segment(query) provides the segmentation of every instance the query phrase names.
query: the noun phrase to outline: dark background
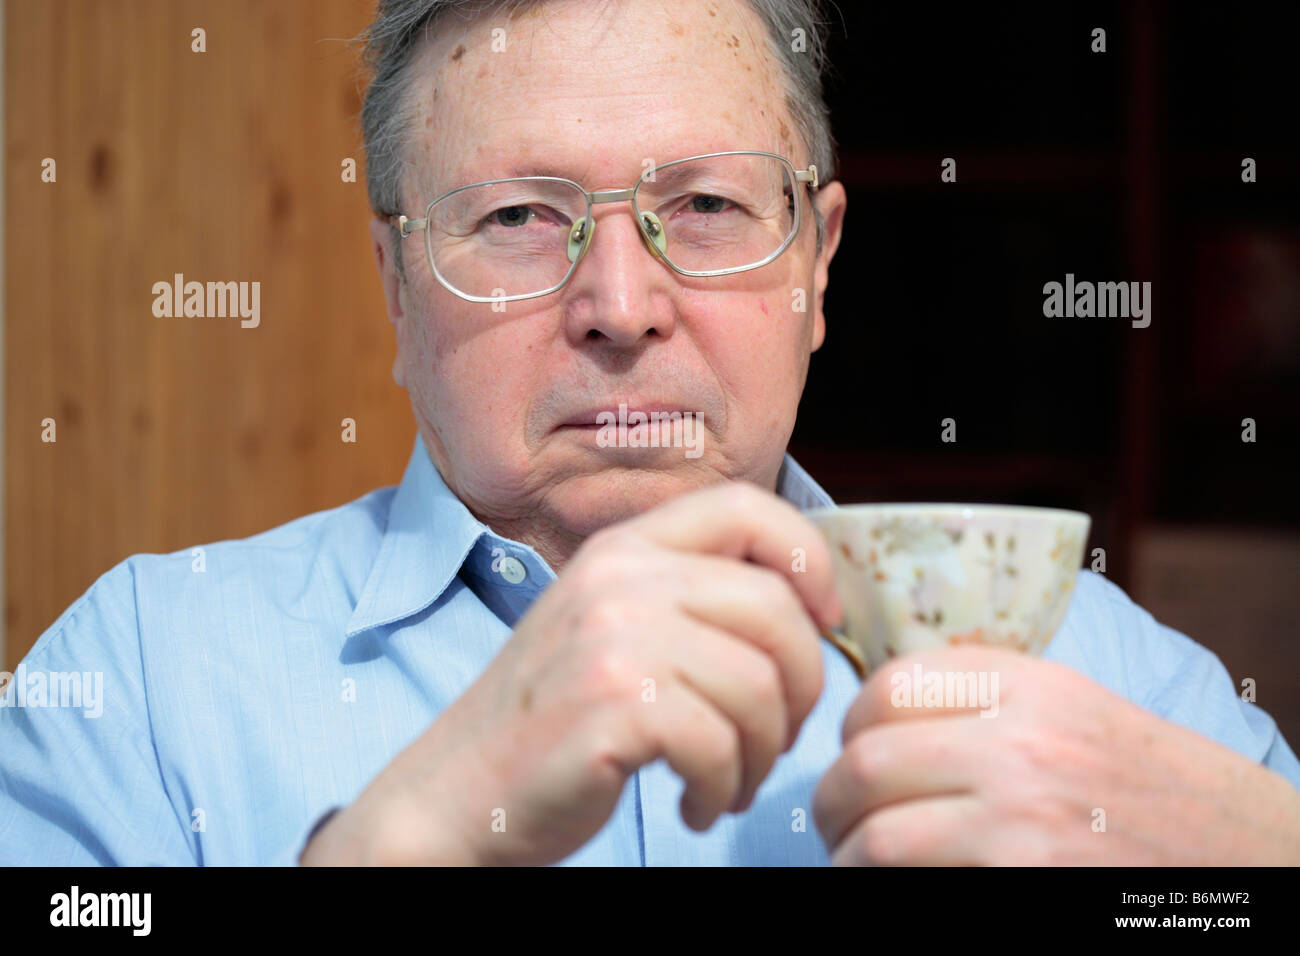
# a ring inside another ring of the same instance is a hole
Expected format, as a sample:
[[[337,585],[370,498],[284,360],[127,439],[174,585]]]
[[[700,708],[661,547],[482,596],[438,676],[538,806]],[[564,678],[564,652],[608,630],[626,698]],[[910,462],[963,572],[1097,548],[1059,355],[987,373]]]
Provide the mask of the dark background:
[[[833,69],[827,89],[849,209],[826,300],[827,342],[813,361],[791,451],[838,501],[973,501],[1065,506],[1093,515],[1090,549],[1105,548],[1106,575],[1158,618],[1218,653],[1238,686],[1249,676],[1291,743],[1300,738],[1300,655],[1293,599],[1300,590],[1300,455],[1300,137],[1297,132],[1299,4],[1011,3],[991,5],[842,3],[830,12]],[[1044,318],[1043,284],[1068,274],[1079,280],[1152,282],[1151,325],[1138,330],[1125,318]],[[956,183],[939,179],[944,157],[957,160]],[[941,421],[955,418],[957,442],[941,442]],[[1090,51],[1095,27],[1106,29],[1106,53]],[[1257,182],[1241,181],[1244,157],[1255,158]],[[1256,442],[1242,442],[1243,418],[1256,420]]]
[[[1014,3],[976,6],[844,3],[831,12],[833,73],[827,88],[850,210],[827,297],[828,343],[814,358],[792,449],[838,498],[1001,501],[1081,507],[1095,516],[1094,544],[1107,544],[1112,577],[1131,584],[1127,553],[1136,527],[1150,520],[1296,528],[1300,523],[1294,450],[1300,437],[1300,167],[1297,150],[1297,5]],[[1042,286],[1069,273],[1079,280],[1152,282],[1152,325],[1137,330],[1125,319],[1044,318]],[[940,161],[957,159],[957,182],[940,182]],[[940,421],[956,418],[957,442],[940,442]],[[1090,52],[1092,28],[1106,29],[1107,52]],[[1255,158],[1258,182],[1242,183],[1241,160]],[[1240,440],[1245,416],[1257,420],[1257,442]]]

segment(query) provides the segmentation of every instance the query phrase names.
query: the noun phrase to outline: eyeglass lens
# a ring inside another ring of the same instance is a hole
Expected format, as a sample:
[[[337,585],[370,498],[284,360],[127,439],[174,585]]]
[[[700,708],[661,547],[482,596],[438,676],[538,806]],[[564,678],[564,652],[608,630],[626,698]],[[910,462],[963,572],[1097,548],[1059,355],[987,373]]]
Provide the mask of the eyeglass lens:
[[[523,180],[470,187],[447,196],[430,209],[427,242],[433,268],[442,279],[463,293],[484,298],[529,294],[553,288],[570,272],[585,237],[587,208],[585,195],[570,184],[548,180]],[[677,267],[689,271],[737,270],[762,262],[783,245],[795,229],[794,186],[789,165],[773,157],[738,154],[697,159],[653,168],[639,181],[635,197],[636,213],[664,255]]]

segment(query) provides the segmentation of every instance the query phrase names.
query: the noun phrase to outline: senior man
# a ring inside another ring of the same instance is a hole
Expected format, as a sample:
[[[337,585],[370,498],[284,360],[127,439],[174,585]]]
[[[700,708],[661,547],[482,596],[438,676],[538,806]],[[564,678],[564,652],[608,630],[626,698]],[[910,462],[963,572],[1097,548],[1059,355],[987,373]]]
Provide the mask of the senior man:
[[[1068,617],[1043,660],[972,647],[918,657],[927,667],[1000,671],[1003,693],[996,721],[940,709],[891,709],[884,673],[864,685],[818,632],[841,615],[824,543],[798,510],[831,501],[785,452],[812,353],[824,342],[823,299],[847,201],[833,179],[815,5],[797,0],[542,2],[488,10],[453,0],[381,2],[367,48],[376,72],[364,109],[373,246],[398,346],[394,376],[409,392],[420,435],[401,485],[244,541],[209,545],[201,574],[189,554],[135,556],[106,574],[48,630],[24,662],[29,671],[104,671],[103,716],[26,708],[0,710],[0,859],[36,863],[1225,863],[1300,862],[1300,765],[1266,713],[1242,701],[1214,655],[1156,622],[1100,576],[1083,572]],[[663,430],[633,420],[632,441],[601,440],[613,414],[678,416]],[[688,455],[680,421],[702,428]]]

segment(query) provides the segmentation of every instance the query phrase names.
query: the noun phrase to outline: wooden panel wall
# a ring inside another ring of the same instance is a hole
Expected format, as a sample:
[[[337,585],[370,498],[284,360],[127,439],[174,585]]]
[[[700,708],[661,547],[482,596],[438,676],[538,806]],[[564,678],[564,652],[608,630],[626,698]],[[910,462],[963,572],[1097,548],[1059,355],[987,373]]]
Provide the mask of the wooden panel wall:
[[[253,533],[399,480],[415,434],[407,397],[391,380],[394,343],[370,249],[359,125],[360,91],[356,52],[341,41],[363,29],[374,5],[367,0],[8,0],[5,11],[6,286],[5,293],[5,608],[8,670],[60,613],[108,568],[134,552],[170,550]],[[260,281],[260,326],[242,329],[239,318],[156,318],[152,286],[178,273],[190,281]],[[357,159],[357,183],[340,180],[344,157]],[[357,421],[357,443],[340,440],[344,417]],[[41,182],[43,158],[56,160],[57,182]],[[191,30],[206,30],[206,53],[192,52]],[[56,421],[56,442],[41,441],[44,418]]]

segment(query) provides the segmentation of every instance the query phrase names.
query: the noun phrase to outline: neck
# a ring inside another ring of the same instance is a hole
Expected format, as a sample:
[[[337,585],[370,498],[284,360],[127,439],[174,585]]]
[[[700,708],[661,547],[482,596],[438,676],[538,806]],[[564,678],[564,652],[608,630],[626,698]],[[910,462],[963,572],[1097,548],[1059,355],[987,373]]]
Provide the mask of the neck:
[[[554,573],[558,576],[584,541],[586,537],[561,528],[552,526],[540,526],[536,520],[509,520],[493,519],[477,514],[471,508],[471,513],[498,535],[528,545],[544,560]]]

